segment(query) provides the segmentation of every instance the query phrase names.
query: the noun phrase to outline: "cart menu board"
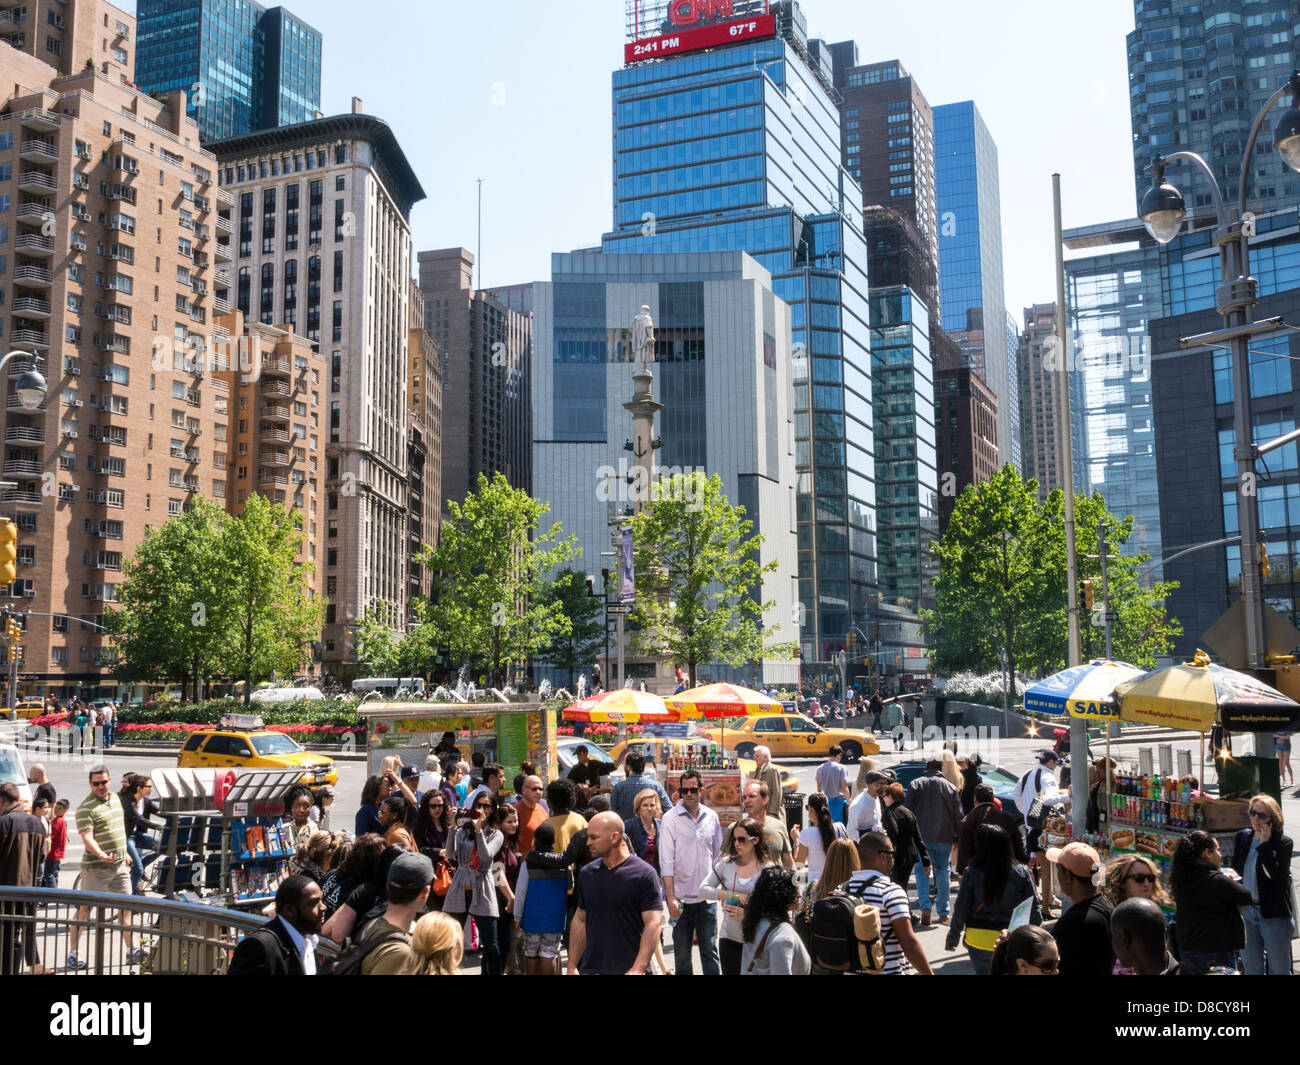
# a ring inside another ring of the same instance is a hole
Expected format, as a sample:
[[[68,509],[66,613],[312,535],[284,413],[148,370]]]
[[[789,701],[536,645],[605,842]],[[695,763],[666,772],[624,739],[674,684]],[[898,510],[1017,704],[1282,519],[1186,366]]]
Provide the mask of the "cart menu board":
[[[743,816],[741,799],[745,778],[740,770],[703,769],[697,771],[701,777],[702,793],[702,802],[716,813],[724,830]],[[672,802],[676,803],[678,798],[677,791],[681,775],[685,770],[668,772],[660,766],[655,768]]]

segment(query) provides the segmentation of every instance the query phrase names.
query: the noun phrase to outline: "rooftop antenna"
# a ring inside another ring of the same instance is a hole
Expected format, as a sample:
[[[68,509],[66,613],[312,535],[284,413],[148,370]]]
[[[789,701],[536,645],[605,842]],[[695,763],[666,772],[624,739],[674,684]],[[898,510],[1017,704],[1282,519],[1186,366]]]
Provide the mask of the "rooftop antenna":
[[[476,275],[475,290],[481,286],[481,251],[482,229],[482,187],[484,179],[476,178],[478,189],[478,230],[476,256]]]

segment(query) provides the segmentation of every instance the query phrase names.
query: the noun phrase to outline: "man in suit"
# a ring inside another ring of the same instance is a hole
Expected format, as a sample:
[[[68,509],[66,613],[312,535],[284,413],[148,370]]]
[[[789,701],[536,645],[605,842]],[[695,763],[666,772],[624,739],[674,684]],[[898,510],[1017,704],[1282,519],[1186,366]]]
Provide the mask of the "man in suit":
[[[319,885],[307,876],[296,874],[283,881],[276,893],[275,904],[277,916],[262,927],[245,936],[235,950],[227,975],[254,976],[267,975],[316,975],[315,946],[324,918],[323,900]]]

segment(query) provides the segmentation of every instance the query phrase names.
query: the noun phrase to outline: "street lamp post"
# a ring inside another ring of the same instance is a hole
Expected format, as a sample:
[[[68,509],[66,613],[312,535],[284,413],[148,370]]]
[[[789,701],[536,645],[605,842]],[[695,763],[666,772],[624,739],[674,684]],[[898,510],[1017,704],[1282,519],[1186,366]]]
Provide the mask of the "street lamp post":
[[[1221,277],[1216,290],[1216,308],[1224,320],[1225,329],[1181,340],[1184,347],[1210,345],[1231,349],[1234,401],[1235,451],[1241,537],[1241,594],[1244,606],[1247,668],[1255,672],[1266,667],[1255,464],[1260,453],[1253,441],[1248,345],[1253,335],[1276,330],[1279,321],[1253,322],[1252,308],[1257,304],[1257,282],[1249,273],[1249,238],[1254,233],[1254,219],[1246,210],[1250,163],[1257,137],[1268,113],[1289,91],[1294,101],[1275,129],[1274,144],[1290,168],[1300,170],[1300,72],[1293,72],[1285,84],[1272,95],[1253,122],[1243,157],[1236,206],[1227,206],[1210,165],[1197,153],[1180,151],[1152,160],[1153,185],[1142,197],[1139,215],[1154,239],[1165,245],[1174,239],[1186,214],[1184,198],[1176,187],[1164,180],[1168,163],[1184,160],[1199,166],[1209,181],[1217,222],[1212,240],[1219,250]]]

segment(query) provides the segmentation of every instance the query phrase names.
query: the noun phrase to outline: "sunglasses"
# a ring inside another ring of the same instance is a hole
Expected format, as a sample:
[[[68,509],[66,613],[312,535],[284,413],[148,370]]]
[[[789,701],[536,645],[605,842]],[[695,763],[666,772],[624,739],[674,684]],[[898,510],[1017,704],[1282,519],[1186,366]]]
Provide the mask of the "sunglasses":
[[[490,803],[476,803],[475,806],[476,809],[492,809],[494,804]]]
[[[744,836],[733,836],[733,841],[736,843],[750,842],[754,842],[754,837]]]
[[[108,786],[110,782],[109,780],[100,780],[98,781],[90,781],[91,787]]]
[[[1049,960],[1042,962],[1028,962],[1032,967],[1040,970],[1046,973],[1054,973],[1058,972],[1059,960]]]
[[[702,790],[698,787],[679,787],[679,792],[683,794],[697,794]]]
[[[445,807],[445,802],[432,802],[429,804],[429,808],[433,809]]]
[[[1140,884],[1151,883],[1155,883],[1157,879],[1155,875],[1148,873],[1137,873],[1129,875],[1128,879]]]
[[[1264,811],[1252,809],[1249,812],[1250,817],[1260,819],[1267,819],[1271,816],[1268,811]]]

